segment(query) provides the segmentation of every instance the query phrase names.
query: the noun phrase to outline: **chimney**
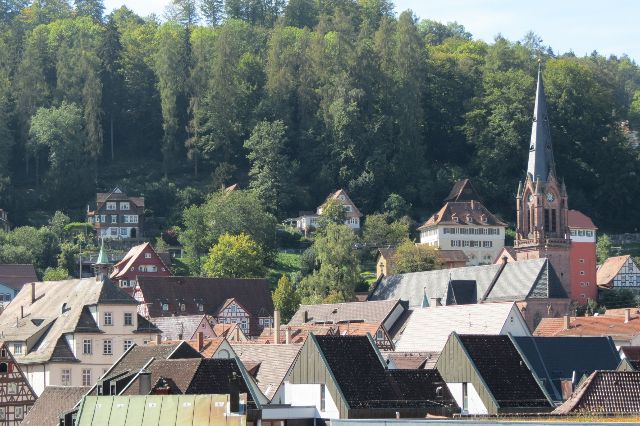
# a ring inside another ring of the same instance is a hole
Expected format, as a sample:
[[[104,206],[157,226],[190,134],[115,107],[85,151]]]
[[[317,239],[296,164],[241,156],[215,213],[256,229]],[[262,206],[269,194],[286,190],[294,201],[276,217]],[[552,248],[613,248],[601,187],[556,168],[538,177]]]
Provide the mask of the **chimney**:
[[[308,310],[305,310],[303,314],[304,314],[303,321],[305,323],[307,323],[309,320],[308,314]]]
[[[502,259],[503,264],[507,264],[508,262],[508,258],[507,256],[503,256]]]
[[[441,300],[443,300],[440,298],[432,298],[429,300],[430,306],[431,307],[435,307],[442,306]]]
[[[563,329],[570,329],[570,315],[565,315],[563,318]]]
[[[162,338],[160,334],[157,334],[156,337],[156,345],[160,345],[161,344],[161,340]]]
[[[631,318],[631,310],[630,308],[626,308],[624,311],[624,315],[625,321],[623,322],[627,323],[630,322]]]
[[[32,282],[31,285],[31,301],[32,305],[34,303],[36,299],[35,294],[35,282]]]
[[[285,331],[285,344],[290,344],[291,342],[291,331],[290,327],[287,326],[286,330]]]
[[[24,318],[24,306],[21,305],[21,318]]]
[[[275,310],[274,313],[274,344],[279,344],[280,342],[280,314],[279,310]]]
[[[204,333],[200,331],[198,332],[197,333],[197,344],[198,352],[200,352],[203,350],[204,342]]]
[[[238,325],[236,323],[235,332],[235,341],[238,342],[240,341],[240,329]]]
[[[147,370],[143,370],[138,374],[139,391],[139,395],[148,395],[151,391],[151,373]]]

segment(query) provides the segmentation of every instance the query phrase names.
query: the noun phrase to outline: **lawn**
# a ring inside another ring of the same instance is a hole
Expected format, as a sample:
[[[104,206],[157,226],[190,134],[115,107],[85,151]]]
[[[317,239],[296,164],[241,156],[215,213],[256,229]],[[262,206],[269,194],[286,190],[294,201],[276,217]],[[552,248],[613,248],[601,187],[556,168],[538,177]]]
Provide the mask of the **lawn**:
[[[287,274],[288,275],[294,272],[299,272],[301,265],[301,253],[279,251],[277,254],[274,264],[269,268],[267,278],[269,281],[272,289],[275,289],[278,281],[283,274]]]

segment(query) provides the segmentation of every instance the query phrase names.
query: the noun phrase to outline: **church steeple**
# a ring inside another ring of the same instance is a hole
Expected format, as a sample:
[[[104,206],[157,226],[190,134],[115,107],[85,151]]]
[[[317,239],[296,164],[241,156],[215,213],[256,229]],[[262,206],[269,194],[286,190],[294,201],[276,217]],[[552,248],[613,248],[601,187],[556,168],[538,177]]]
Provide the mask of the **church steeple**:
[[[547,112],[546,100],[541,69],[541,65],[539,63],[535,105],[529,149],[529,156],[527,172],[531,177],[532,181],[540,180],[546,182],[550,174],[555,174],[555,165],[553,155],[553,148],[550,133],[550,127]]]

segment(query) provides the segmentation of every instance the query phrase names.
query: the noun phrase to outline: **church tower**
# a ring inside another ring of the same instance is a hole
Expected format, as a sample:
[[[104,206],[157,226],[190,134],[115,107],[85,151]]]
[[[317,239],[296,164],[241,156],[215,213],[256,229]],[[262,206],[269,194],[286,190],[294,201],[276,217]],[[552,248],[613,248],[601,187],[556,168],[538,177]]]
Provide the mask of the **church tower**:
[[[571,298],[570,269],[570,233],[568,225],[568,198],[565,185],[559,182],[556,173],[542,74],[539,65],[536,96],[529,152],[527,172],[524,183],[520,182],[517,193],[517,215],[515,248],[517,260],[548,258],[567,293]]]

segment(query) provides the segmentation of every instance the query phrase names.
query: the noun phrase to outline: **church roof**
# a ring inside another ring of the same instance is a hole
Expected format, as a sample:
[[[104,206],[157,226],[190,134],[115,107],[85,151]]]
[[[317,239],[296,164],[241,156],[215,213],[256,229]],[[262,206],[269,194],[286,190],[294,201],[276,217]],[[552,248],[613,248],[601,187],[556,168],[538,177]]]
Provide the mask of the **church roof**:
[[[540,180],[546,182],[550,173],[555,173],[555,166],[553,154],[553,149],[550,132],[550,126],[547,111],[546,100],[541,69],[539,66],[538,73],[538,78],[534,111],[529,151],[529,156],[527,172],[530,177],[535,181]]]

